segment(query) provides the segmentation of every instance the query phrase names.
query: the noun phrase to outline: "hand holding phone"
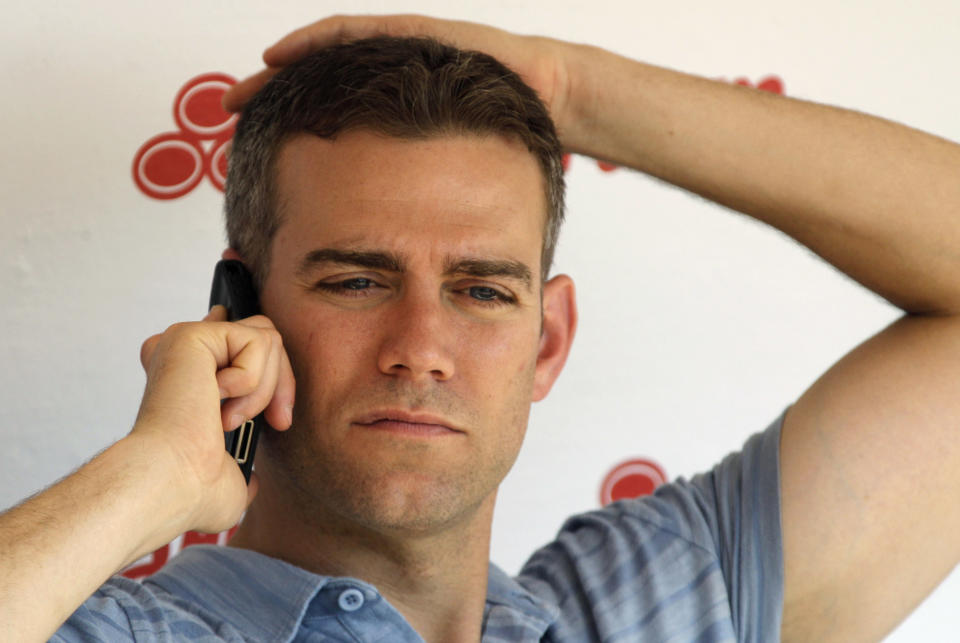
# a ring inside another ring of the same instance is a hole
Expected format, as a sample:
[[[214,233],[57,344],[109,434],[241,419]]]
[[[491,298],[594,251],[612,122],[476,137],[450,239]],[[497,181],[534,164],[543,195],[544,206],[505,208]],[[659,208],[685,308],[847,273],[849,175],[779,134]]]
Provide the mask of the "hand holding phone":
[[[216,265],[210,297],[209,306],[222,305],[226,308],[228,321],[237,321],[260,313],[259,301],[253,283],[252,276],[241,261],[233,260],[221,260]],[[245,421],[239,428],[224,434],[226,451],[235,459],[249,484],[257,443],[261,429],[269,427],[262,412],[253,419]]]

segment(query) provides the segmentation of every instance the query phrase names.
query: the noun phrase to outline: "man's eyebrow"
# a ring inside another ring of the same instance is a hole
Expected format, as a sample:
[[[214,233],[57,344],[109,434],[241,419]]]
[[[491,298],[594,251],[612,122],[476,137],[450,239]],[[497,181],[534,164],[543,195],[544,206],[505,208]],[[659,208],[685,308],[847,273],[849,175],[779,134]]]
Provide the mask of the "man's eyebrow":
[[[315,266],[323,264],[336,264],[382,270],[394,272],[402,272],[403,264],[398,256],[388,252],[377,251],[347,250],[332,248],[322,248],[311,251],[302,259],[298,268],[298,274],[306,273]]]
[[[509,260],[473,258],[459,259],[447,259],[444,272],[448,275],[461,274],[477,277],[505,277],[520,281],[528,289],[532,289],[532,273],[528,266],[522,262]]]
[[[335,248],[320,248],[310,252],[302,258],[297,272],[302,275],[307,273],[314,267],[324,264],[334,264],[395,272],[404,272],[404,263],[398,255],[385,251],[347,250]],[[526,264],[518,261],[503,259],[489,259],[473,257],[462,258],[450,257],[444,261],[444,274],[449,275],[460,274],[475,277],[505,277],[519,281],[528,289],[532,288],[532,272]]]

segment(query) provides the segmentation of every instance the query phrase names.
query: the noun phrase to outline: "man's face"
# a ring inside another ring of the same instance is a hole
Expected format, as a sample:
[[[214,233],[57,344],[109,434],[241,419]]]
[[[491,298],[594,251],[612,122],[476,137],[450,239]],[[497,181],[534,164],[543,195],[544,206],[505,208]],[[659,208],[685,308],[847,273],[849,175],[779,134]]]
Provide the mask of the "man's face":
[[[545,206],[542,176],[535,158],[520,144],[500,137],[455,136],[406,141],[356,130],[331,141],[304,134],[285,145],[277,163],[277,186],[283,223],[276,235],[262,298],[263,309],[281,331],[298,382],[293,430],[267,437],[259,471],[325,517],[336,516],[371,528],[427,531],[457,522],[494,497],[496,488],[515,460],[526,426],[531,400],[547,393],[537,369],[541,322],[540,256]]]

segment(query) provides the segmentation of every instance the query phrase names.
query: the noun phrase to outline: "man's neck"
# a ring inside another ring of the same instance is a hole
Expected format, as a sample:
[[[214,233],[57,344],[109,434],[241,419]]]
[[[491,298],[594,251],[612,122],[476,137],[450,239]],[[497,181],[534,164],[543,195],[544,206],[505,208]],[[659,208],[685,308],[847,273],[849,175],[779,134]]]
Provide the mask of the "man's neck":
[[[406,532],[384,533],[359,526],[327,513],[309,512],[278,499],[284,495],[264,485],[230,544],[274,557],[321,575],[354,577],[374,585],[428,643],[435,642],[479,641],[485,603],[489,560],[490,531],[495,494],[486,499],[477,509],[454,524],[429,532]]]

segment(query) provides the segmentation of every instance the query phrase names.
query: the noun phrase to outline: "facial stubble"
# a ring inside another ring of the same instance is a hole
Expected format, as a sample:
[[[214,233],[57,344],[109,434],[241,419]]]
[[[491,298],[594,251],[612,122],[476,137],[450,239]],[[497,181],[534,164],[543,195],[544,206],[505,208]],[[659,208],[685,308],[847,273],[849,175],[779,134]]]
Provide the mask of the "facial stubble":
[[[337,426],[326,418],[345,415],[316,408],[310,396],[299,394],[291,430],[265,434],[263,447],[292,505],[300,514],[299,520],[327,530],[336,522],[379,533],[407,533],[417,535],[435,534],[472,518],[483,502],[492,496],[514,463],[528,423],[533,379],[533,364],[523,366],[496,418],[486,418],[468,401],[439,386],[425,392],[388,378],[375,392],[363,392],[363,408],[424,408],[455,419],[466,429],[464,434],[441,438],[450,442],[440,447],[430,441],[378,435],[375,448],[366,451],[360,456],[338,447],[338,440],[363,440],[365,428]],[[310,381],[305,374],[297,374],[298,390]],[[500,435],[499,442],[489,433]]]

